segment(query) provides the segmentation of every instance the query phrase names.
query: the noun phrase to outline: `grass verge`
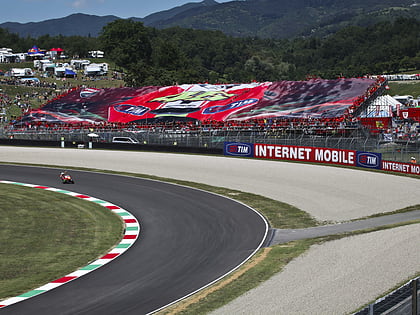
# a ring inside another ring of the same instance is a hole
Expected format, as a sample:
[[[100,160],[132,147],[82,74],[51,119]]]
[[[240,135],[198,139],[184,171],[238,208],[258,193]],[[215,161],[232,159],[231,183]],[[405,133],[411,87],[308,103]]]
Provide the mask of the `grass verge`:
[[[86,265],[108,251],[121,240],[123,230],[123,225],[121,219],[110,211],[105,211],[102,206],[62,194],[48,191],[8,184],[0,184],[0,256],[0,299],[18,295],[56,279]]]
[[[419,97],[420,95],[420,82],[418,81],[412,80],[414,81],[401,81],[395,82],[389,81],[388,85],[389,85],[391,93],[391,95],[411,95],[415,98]]]

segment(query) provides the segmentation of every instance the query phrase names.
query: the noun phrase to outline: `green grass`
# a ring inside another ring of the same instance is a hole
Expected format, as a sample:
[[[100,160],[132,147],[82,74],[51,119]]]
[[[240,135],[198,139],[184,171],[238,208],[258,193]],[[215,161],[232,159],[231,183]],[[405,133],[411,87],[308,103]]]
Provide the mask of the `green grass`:
[[[0,85],[0,93],[8,95],[10,99],[15,100],[16,95],[24,96],[26,94],[32,95],[35,91],[38,95],[42,95],[46,92],[50,91],[50,88],[34,87],[21,86],[7,85]],[[43,98],[29,97],[30,98],[21,100],[21,103],[30,104],[33,109],[36,109],[40,107],[45,104],[45,100]],[[22,114],[21,110],[18,105],[14,101],[13,105],[8,108],[8,117],[13,116],[11,115],[19,116]]]
[[[0,70],[4,71],[2,72],[6,72],[8,71],[12,68],[33,68],[33,62],[31,62],[27,61],[29,62],[13,63],[0,63]]]
[[[393,96],[398,95],[411,95],[415,98],[416,98],[420,97],[420,81],[414,81],[398,82],[394,82],[390,81],[388,85],[389,85],[390,89],[387,93]]]
[[[48,191],[8,184],[0,184],[0,298],[15,296],[28,291],[58,278],[86,265],[108,251],[121,240],[123,230],[123,225],[121,219],[110,211],[99,205],[62,194]]]
[[[13,101],[17,95],[23,95],[27,94],[31,95],[35,92],[42,96],[46,92],[50,92],[55,90],[50,88],[15,85],[10,85],[0,84],[0,93],[7,94]],[[124,86],[124,82],[120,80],[105,80],[87,81],[83,81],[80,79],[67,79],[65,82],[70,84],[72,86],[79,86],[84,85],[92,87],[102,88],[117,87]],[[26,100],[21,100],[21,103],[29,104],[33,110],[41,107],[47,103],[47,100],[44,100],[44,98],[38,98],[30,97]],[[14,104],[7,108],[7,116],[9,120],[13,115],[18,117],[22,114],[21,110],[17,104]],[[56,82],[59,88],[63,83],[62,81],[58,81],[53,78],[47,78],[45,79],[41,79],[42,81],[51,82]]]
[[[40,78],[41,81],[49,82],[50,83],[57,83],[58,88],[59,87],[63,86],[64,83],[69,85],[73,87],[81,86],[84,85],[90,87],[102,88],[119,87],[124,86],[124,82],[121,80],[113,80],[105,78],[106,77],[101,78],[93,79],[95,78],[90,79],[82,80],[81,75],[78,76],[81,78],[68,78],[67,77],[65,81],[58,80],[55,78]]]

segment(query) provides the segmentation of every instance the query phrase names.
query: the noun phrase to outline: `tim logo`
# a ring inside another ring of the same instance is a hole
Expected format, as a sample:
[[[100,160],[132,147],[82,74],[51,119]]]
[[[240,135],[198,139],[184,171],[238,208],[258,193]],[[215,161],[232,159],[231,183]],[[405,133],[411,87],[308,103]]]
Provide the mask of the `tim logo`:
[[[365,152],[357,152],[357,166],[361,167],[370,168],[375,168],[379,169],[381,165],[381,154],[377,153]]]
[[[80,93],[80,97],[84,98],[89,97],[96,95],[100,91],[99,89],[91,88],[87,88],[83,89]]]
[[[145,113],[149,111],[149,108],[142,106],[137,106],[129,104],[121,104],[114,106],[114,110],[115,110],[118,112],[139,116],[141,116],[145,114]]]
[[[225,145],[224,152],[225,150],[225,155],[237,156],[252,157],[253,155],[253,145],[249,143],[226,142]]]
[[[238,101],[225,105],[221,105],[209,107],[205,109],[204,108],[203,114],[213,114],[233,109],[254,104],[259,100],[257,99],[245,99],[247,100],[242,100]]]
[[[277,95],[279,94],[274,91],[266,90],[264,93],[264,99],[273,100],[275,97],[279,96]]]

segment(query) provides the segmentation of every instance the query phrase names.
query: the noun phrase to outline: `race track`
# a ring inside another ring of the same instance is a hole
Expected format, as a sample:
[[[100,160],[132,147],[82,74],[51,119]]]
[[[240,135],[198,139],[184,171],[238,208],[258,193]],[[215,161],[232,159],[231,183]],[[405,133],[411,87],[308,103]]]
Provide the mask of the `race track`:
[[[0,161],[79,166],[147,174],[198,182],[256,193],[291,204],[309,213],[317,219],[336,222],[358,218],[377,213],[387,212],[420,203],[420,183],[418,179],[332,167],[280,162],[189,155],[142,152],[120,152],[68,149],[48,149],[0,147]],[[374,299],[385,291],[412,276],[420,270],[418,245],[420,241],[420,230],[417,225],[404,227],[357,236],[312,247],[309,252],[290,263],[285,270],[256,289],[221,309],[219,313],[264,314],[268,312],[286,314],[306,313],[317,314],[345,314]]]
[[[138,218],[142,227],[139,238],[128,251],[114,261],[85,276],[53,290],[12,305],[0,310],[0,314],[37,314],[41,315],[72,314],[146,314],[162,307],[199,289],[229,272],[248,258],[257,249],[261,246],[266,234],[267,226],[261,216],[246,206],[216,195],[175,185],[129,177],[72,171],[76,185],[65,185],[66,189],[79,192],[118,204]],[[59,169],[54,169],[0,165],[1,179],[57,187],[64,187],[58,177]]]

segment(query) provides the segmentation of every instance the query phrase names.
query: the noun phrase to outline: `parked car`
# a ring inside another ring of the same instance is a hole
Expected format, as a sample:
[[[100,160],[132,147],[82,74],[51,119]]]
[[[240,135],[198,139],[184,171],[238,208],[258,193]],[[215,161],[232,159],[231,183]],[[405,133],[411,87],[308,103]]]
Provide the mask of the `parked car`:
[[[113,143],[128,143],[137,144],[140,142],[136,139],[134,139],[130,137],[113,137],[112,140]]]

